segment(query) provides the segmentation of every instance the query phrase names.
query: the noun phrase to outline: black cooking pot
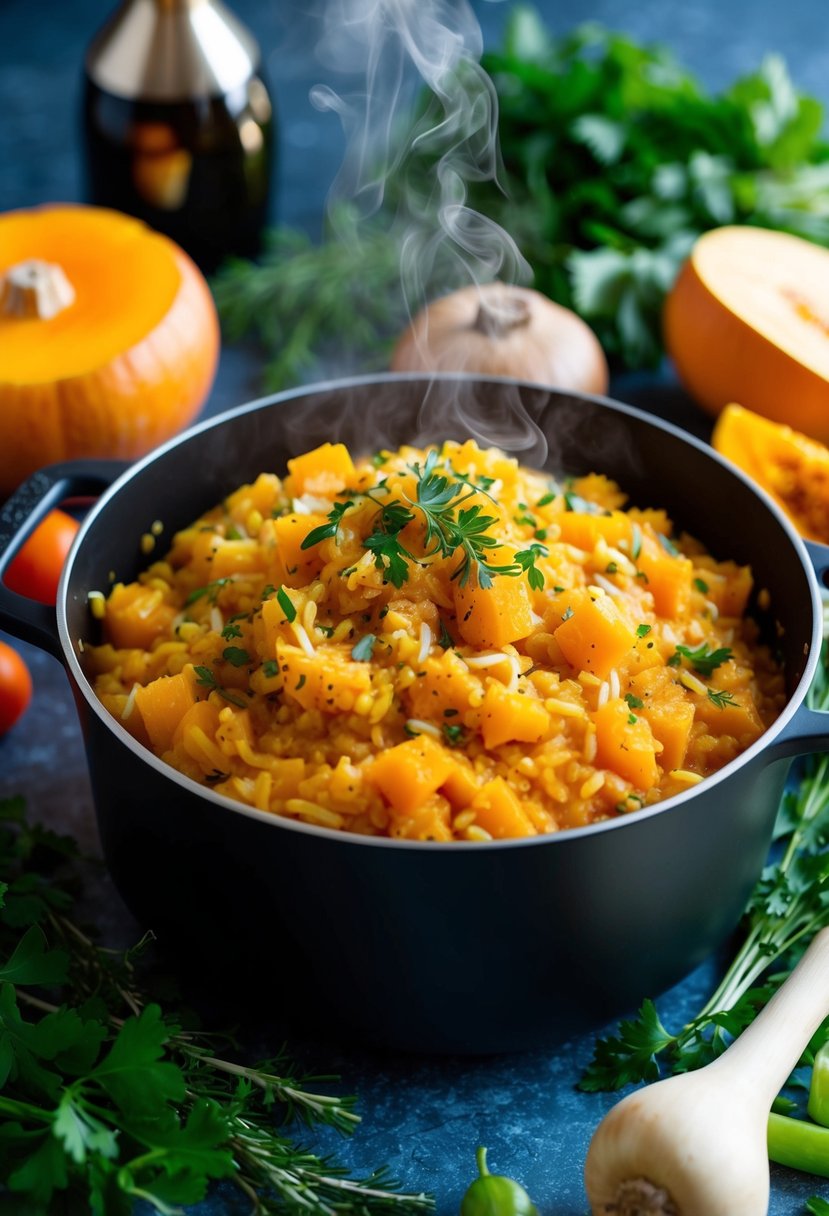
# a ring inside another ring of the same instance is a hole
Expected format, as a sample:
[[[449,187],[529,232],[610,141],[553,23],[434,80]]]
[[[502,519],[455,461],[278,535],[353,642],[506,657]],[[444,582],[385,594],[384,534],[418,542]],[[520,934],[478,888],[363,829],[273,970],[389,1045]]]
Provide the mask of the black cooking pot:
[[[667,988],[705,958],[733,930],[766,857],[789,757],[829,743],[827,719],[803,703],[820,654],[821,604],[816,575],[829,566],[829,550],[808,551],[769,499],[704,444],[647,415],[611,402],[499,379],[380,377],[328,384],[277,395],[198,426],[124,472],[103,463],[56,466],[33,476],[0,513],[0,572],[39,519],[66,496],[104,493],[84,521],[62,577],[56,613],[0,588],[0,625],[48,649],[65,663],[82,716],[97,815],[106,860],[120,892],[139,920],[197,952],[205,942],[217,984],[274,981],[273,999],[343,1036],[353,1033],[376,1044],[426,1051],[490,1052],[542,1044],[592,1026]],[[768,591],[750,608],[785,663],[788,703],[776,723],[745,753],[697,787],[630,817],[546,837],[488,843],[427,843],[360,837],[296,823],[247,808],[189,780],[149,753],[101,706],[83,672],[83,647],[97,640],[99,627],[87,608],[88,593],[133,578],[146,562],[138,540],[159,519],[166,538],[262,469],[283,473],[287,457],[326,440],[345,442],[355,452],[470,435],[559,474],[603,471],[622,485],[634,505],[666,507],[678,526],[700,538],[714,555],[752,565],[756,588]]]

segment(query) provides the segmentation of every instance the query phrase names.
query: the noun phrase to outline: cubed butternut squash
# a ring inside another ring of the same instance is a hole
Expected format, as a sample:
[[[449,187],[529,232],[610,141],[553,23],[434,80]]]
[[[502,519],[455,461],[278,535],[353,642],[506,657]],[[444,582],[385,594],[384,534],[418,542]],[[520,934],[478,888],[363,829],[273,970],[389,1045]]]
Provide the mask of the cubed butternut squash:
[[[263,659],[269,659],[275,657],[277,641],[283,637],[284,628],[288,623],[288,618],[276,595],[262,602],[260,613],[254,618],[254,636]]]
[[[476,813],[475,822],[495,839],[509,839],[537,835],[537,831],[515,793],[503,778],[497,776],[483,785],[473,799],[471,805]]]
[[[219,723],[219,712],[212,702],[204,700],[195,702],[186,712],[177,725],[173,735],[171,746],[175,747],[180,744],[187,731],[192,727],[198,728],[210,739],[214,739]]]
[[[458,657],[453,650],[449,650],[439,657],[430,657],[417,667],[417,678],[402,695],[411,717],[429,720],[443,717],[446,711],[456,711],[449,716],[454,719],[469,708],[471,698],[480,692],[480,681]]]
[[[731,692],[732,702],[719,706],[707,696],[696,698],[696,718],[705,722],[711,734],[719,736],[731,735],[737,739],[741,748],[745,748],[763,733],[764,726],[750,692],[745,690]]]
[[[296,587],[303,586],[312,580],[322,567],[323,562],[318,545],[308,549],[302,549],[302,543],[312,530],[326,523],[326,517],[321,514],[290,514],[280,516],[271,522],[276,545],[278,566],[278,581]]]
[[[276,643],[277,664],[282,677],[283,694],[297,702],[304,708],[331,714],[350,711],[359,695],[371,691],[370,667],[367,663],[351,660],[345,651],[332,646],[319,647],[312,656],[300,647],[280,641]]]
[[[675,670],[663,667],[650,667],[630,680],[630,693],[643,703],[641,707],[636,706],[632,712],[647,719],[655,738],[663,747],[658,756],[658,763],[664,771],[683,767],[694,719],[694,706],[681,686],[677,683]]]
[[[334,444],[328,442],[287,462],[290,475],[290,488],[296,498],[306,493],[317,495],[332,495],[349,485],[355,474],[354,466],[347,448],[342,443]]]
[[[577,670],[583,670],[603,678],[626,657],[635,640],[635,631],[610,596],[597,589],[577,589],[566,597],[568,606],[563,615],[565,617],[554,631],[554,637],[566,659]]]
[[[693,564],[690,559],[678,554],[673,554],[664,549],[657,540],[645,535],[642,540],[640,553],[636,559],[637,568],[645,577],[647,590],[652,594],[655,610],[661,617],[674,618],[685,616],[690,608],[693,572]]]
[[[427,735],[420,735],[385,751],[376,757],[369,767],[367,776],[396,811],[404,815],[412,814],[438,791],[453,771],[454,763],[447,749]]]
[[[485,746],[489,749],[510,741],[536,742],[544,736],[550,726],[550,717],[541,701],[528,694],[510,691],[496,680],[490,680],[481,708],[481,730]]]
[[[393,837],[412,840],[449,841],[454,838],[450,824],[450,809],[446,799],[438,795],[431,798],[408,813],[399,813],[392,807],[389,829],[389,834]]]
[[[461,810],[468,807],[480,788],[480,784],[470,763],[462,757],[453,757],[452,764],[452,769],[440,788],[441,792],[449,801],[455,810]]]
[[[709,571],[705,570],[702,574],[702,579],[707,588],[706,595],[716,606],[720,616],[731,617],[739,617],[744,614],[753,588],[753,576],[750,567],[739,565],[731,560],[717,563],[717,569]]]
[[[251,511],[256,510],[264,517],[270,516],[280,490],[279,479],[273,474],[261,473],[252,484],[245,484],[230,494],[225,501],[226,510],[243,523]]]
[[[176,675],[160,677],[149,684],[135,689],[135,703],[140,713],[153,749],[159,756],[171,747],[176,729],[186,713],[197,702],[192,672],[186,669]]]
[[[157,637],[168,632],[179,610],[168,601],[160,589],[137,583],[126,585],[120,583],[115,585],[107,601],[104,628],[105,637],[117,648],[134,648],[148,651]]]
[[[491,587],[481,588],[472,576],[463,587],[457,579],[453,584],[454,601],[459,631],[464,641],[478,648],[499,648],[528,636],[534,630],[533,617],[527,583],[524,577],[495,576]]]
[[[620,541],[629,540],[631,533],[631,521],[624,512],[614,511],[607,514],[598,514],[575,511],[565,511],[556,517],[560,530],[560,539],[564,542],[591,553],[600,539],[614,547],[618,547]]]
[[[659,780],[654,736],[649,723],[644,717],[632,712],[626,701],[620,698],[612,698],[590,715],[596,727],[596,767],[609,769],[617,773],[639,790],[648,790]]]
[[[210,581],[227,578],[237,575],[259,572],[264,573],[264,563],[261,549],[256,539],[246,539],[232,540],[222,539],[213,547],[213,558],[210,573]]]

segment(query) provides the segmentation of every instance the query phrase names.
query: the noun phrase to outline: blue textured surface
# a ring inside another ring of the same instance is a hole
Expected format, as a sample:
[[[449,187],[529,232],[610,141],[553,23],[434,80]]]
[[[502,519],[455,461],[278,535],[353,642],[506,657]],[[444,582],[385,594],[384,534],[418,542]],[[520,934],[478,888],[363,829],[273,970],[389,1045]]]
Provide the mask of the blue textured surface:
[[[385,1161],[407,1188],[434,1190],[440,1214],[457,1211],[460,1195],[474,1171],[474,1149],[480,1142],[489,1145],[491,1166],[524,1181],[543,1213],[584,1216],[581,1168],[591,1132],[613,1098],[576,1092],[574,1085],[590,1054],[592,1035],[549,1051],[485,1060],[426,1060],[376,1056],[342,1042],[306,1041],[294,1031],[296,1051],[307,1067],[340,1072],[347,1091],[359,1091],[365,1122],[351,1142],[320,1141],[358,1172]],[[0,210],[81,196],[77,105],[82,50],[109,7],[96,0],[0,0]],[[823,9],[812,0],[693,0],[681,5],[658,0],[549,0],[536,6],[556,31],[591,17],[638,37],[666,42],[711,87],[722,87],[773,49],[786,56],[799,86],[829,101],[829,42],[823,36]],[[318,27],[309,4],[236,0],[234,8],[254,30],[264,50],[280,113],[281,154],[276,203],[278,217],[315,234],[343,147],[336,117],[316,111],[308,100],[309,87],[327,77],[312,53]],[[20,727],[0,741],[0,796],[23,791],[35,815],[74,833],[91,849],[98,847],[80,734],[65,677],[56,661],[21,644],[35,676],[35,702]],[[209,411],[225,409],[257,393],[258,365],[247,351],[226,350]],[[640,377],[616,383],[616,395],[647,404],[688,424],[700,423],[675,387]],[[667,1025],[679,1026],[709,991],[718,966],[713,960],[660,1001]],[[803,1211],[803,1199],[821,1188],[815,1180],[774,1169],[771,1214],[789,1216]],[[130,941],[137,931],[104,877],[91,895],[91,908],[114,940]],[[480,0],[475,6],[488,44],[495,42],[509,6]],[[197,1209],[201,1216],[224,1216],[248,1210],[230,1190],[219,1190]],[[277,1013],[272,1023],[251,1033],[257,1051],[275,1051],[283,1041],[284,1027]],[[238,989],[240,1018],[244,1009],[244,976],[216,976],[215,981]],[[499,983],[497,961],[490,982]]]

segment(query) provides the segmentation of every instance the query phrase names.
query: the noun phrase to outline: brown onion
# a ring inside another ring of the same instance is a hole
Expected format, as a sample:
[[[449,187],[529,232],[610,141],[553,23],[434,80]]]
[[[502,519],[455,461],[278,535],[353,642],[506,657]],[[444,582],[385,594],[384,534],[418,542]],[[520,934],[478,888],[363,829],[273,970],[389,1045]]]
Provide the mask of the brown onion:
[[[602,394],[608,390],[608,368],[605,355],[593,331],[580,317],[534,290],[494,282],[484,285],[467,287],[433,301],[422,310],[398,340],[391,359],[391,370],[424,372],[451,371],[504,376],[558,388]]]

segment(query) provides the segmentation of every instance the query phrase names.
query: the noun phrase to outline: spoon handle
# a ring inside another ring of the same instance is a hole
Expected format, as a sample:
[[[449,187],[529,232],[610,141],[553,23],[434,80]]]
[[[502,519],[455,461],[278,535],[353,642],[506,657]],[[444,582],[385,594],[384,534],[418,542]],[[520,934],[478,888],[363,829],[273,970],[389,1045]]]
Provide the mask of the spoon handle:
[[[718,1070],[732,1072],[743,1087],[754,1089],[759,1099],[768,1107],[785,1082],[811,1037],[829,1011],[829,926],[816,934],[802,958],[789,977],[756,1018],[713,1066]]]

